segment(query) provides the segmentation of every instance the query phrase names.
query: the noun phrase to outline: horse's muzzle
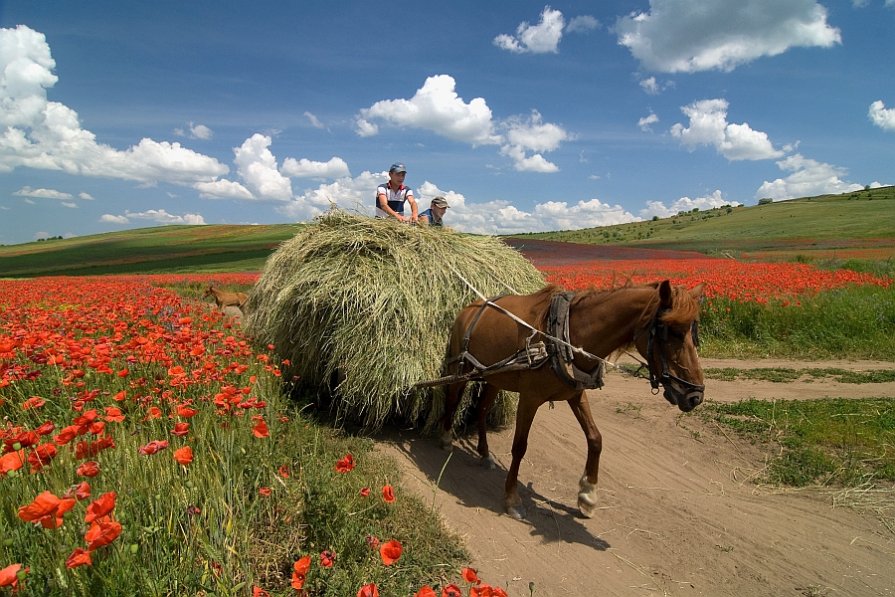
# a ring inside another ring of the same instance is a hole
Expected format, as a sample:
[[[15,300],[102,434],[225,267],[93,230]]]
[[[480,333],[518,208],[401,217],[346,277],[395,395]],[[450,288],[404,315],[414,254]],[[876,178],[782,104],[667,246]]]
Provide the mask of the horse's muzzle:
[[[673,388],[665,386],[663,395],[670,403],[677,406],[683,412],[688,412],[692,410],[703,401],[704,392],[701,390],[691,390],[683,393],[675,391]]]

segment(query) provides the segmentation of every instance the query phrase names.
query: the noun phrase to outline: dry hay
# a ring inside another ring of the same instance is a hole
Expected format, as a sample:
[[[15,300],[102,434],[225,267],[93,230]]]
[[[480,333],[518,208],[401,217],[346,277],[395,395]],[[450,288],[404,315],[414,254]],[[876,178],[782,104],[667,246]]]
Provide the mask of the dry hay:
[[[337,379],[332,406],[337,416],[373,430],[392,418],[431,427],[443,411],[443,388],[413,389],[415,383],[440,377],[451,326],[461,308],[479,298],[457,274],[488,297],[510,292],[529,293],[544,286],[542,275],[520,254],[494,237],[468,235],[441,228],[402,224],[392,219],[377,219],[334,210],[302,228],[291,240],[285,242],[269,259],[248,300],[246,330],[260,342],[273,345],[279,356],[292,362],[283,373],[299,376],[303,384],[326,392]],[[502,394],[494,408],[492,423],[505,424],[515,411],[515,398]],[[458,419],[469,406],[469,396],[462,401]]]

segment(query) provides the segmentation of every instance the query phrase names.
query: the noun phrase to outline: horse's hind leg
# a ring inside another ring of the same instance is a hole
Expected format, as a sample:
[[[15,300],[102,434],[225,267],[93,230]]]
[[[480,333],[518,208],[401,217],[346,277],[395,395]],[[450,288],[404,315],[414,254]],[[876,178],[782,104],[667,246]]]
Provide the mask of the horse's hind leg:
[[[487,418],[492,407],[499,392],[497,387],[485,382],[480,389],[478,404],[478,441],[477,450],[482,459],[482,465],[489,469],[497,468],[495,462],[490,453],[487,441]]]
[[[596,508],[596,491],[599,468],[599,461],[602,449],[602,437],[593,419],[586,392],[582,391],[579,396],[572,398],[568,402],[586,437],[588,449],[584,475],[579,482],[578,504],[579,510],[583,517],[591,518]]]
[[[445,408],[442,420],[442,432],[440,441],[441,447],[447,449],[451,448],[453,440],[452,429],[453,419],[466,386],[466,382],[458,382],[447,385],[445,392]]]
[[[519,468],[522,460],[527,450],[529,432],[538,408],[542,405],[544,401],[533,396],[520,394],[517,410],[514,437],[512,447],[512,461],[509,468],[505,484],[505,492],[504,505],[508,514],[515,519],[520,520],[524,518],[525,512],[520,499],[517,486]]]

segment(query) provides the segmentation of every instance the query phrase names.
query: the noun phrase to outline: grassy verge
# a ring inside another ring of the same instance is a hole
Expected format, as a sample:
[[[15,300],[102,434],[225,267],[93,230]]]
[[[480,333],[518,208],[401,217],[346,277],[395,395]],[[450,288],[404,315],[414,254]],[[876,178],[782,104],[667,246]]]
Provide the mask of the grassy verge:
[[[862,358],[895,361],[895,295],[890,288],[861,286],[843,288],[820,293],[812,297],[802,299],[800,305],[788,304],[778,301],[761,304],[754,302],[738,302],[725,299],[715,299],[706,304],[701,315],[701,354],[708,357],[732,358],[777,357],[810,358]]]
[[[800,369],[784,368],[761,368],[747,369],[725,368],[706,368],[703,373],[707,378],[723,381],[735,381],[739,379],[746,379],[785,383],[796,381],[800,379],[817,380],[830,379],[842,383],[860,384],[873,383],[883,383],[895,381],[895,370],[851,371],[838,368],[804,368]]]
[[[703,406],[698,416],[711,418],[754,443],[776,448],[769,464],[766,481],[777,484],[796,486],[815,484],[853,487],[871,482],[894,482],[895,476],[895,400],[884,398],[868,399],[840,399],[801,401],[772,401],[748,400],[733,404],[708,403]]]

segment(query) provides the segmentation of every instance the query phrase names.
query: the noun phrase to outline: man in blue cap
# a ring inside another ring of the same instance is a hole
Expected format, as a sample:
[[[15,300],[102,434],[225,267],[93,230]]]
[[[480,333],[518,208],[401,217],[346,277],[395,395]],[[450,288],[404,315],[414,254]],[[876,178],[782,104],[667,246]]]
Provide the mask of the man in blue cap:
[[[404,184],[406,169],[403,163],[394,163],[389,170],[389,181],[378,186],[376,193],[376,217],[393,217],[401,222],[417,223],[418,217],[418,208],[412,190]],[[404,215],[405,203],[410,203],[411,212],[410,216]]]

